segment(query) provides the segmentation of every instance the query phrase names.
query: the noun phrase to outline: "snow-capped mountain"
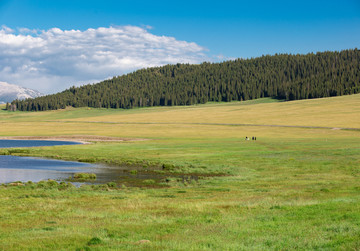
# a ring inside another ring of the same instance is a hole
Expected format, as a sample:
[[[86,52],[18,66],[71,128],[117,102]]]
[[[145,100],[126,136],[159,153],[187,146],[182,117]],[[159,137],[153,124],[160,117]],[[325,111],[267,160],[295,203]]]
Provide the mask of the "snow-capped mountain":
[[[43,94],[35,90],[30,89],[11,84],[4,82],[0,82],[0,103],[3,103],[10,102],[16,99],[20,99],[20,100],[29,98],[33,98],[38,97],[43,95]]]

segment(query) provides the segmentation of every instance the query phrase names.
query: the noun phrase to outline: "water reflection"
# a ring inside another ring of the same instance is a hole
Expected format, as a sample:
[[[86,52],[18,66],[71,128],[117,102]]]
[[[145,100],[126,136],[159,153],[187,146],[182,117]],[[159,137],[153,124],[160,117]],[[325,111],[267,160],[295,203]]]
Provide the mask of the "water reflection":
[[[165,181],[170,174],[159,173],[153,170],[140,168],[136,170],[133,169],[129,170],[128,167],[112,167],[105,165],[78,162],[55,160],[27,157],[21,157],[9,155],[0,156],[0,183],[9,183],[17,181],[28,182],[26,181],[38,182],[42,180],[46,180],[51,179],[59,181],[65,181],[71,176],[78,172],[91,173],[95,173],[98,178],[94,181],[84,182],[90,184],[102,184],[115,181],[118,185],[122,184],[128,186],[145,186],[157,184]],[[19,147],[48,146],[78,144],[77,142],[59,141],[27,140],[0,140],[0,148]],[[192,175],[170,175],[174,178],[177,178],[185,181],[196,180],[200,177]],[[77,187],[83,183],[73,182]]]
[[[170,175],[167,173],[159,173],[153,170],[142,169],[134,170],[135,169],[129,170],[128,167],[114,167],[98,164],[92,164],[77,162],[44,159],[38,158],[13,156],[10,155],[0,156],[0,183],[9,183],[17,181],[25,182],[29,181],[36,182],[51,179],[59,181],[66,181],[76,173],[95,173],[97,177],[95,181],[77,182],[71,182],[77,186],[84,184],[104,184],[110,182],[114,182],[118,185],[133,186],[155,186],[162,182],[166,182]],[[186,181],[197,180],[199,177],[195,175],[173,174],[170,177]]]
[[[68,145],[73,145],[82,144],[78,142],[66,141],[62,141],[42,140],[0,140],[0,148],[4,148],[23,147],[34,147],[49,146]]]
[[[85,163],[65,161],[54,160],[24,157],[13,156],[9,155],[0,156],[0,183],[7,183],[17,181],[27,182],[28,181],[38,182],[38,181],[50,179],[61,180],[65,180],[71,175],[77,172],[93,172],[102,167],[100,166]]]

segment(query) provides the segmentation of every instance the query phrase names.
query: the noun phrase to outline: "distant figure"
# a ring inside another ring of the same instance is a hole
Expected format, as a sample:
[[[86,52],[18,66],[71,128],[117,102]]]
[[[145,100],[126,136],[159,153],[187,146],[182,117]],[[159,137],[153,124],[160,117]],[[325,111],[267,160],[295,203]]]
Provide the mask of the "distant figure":
[[[254,140],[254,136],[253,135],[252,140]]]
[[[255,136],[255,140],[256,142],[256,138]]]

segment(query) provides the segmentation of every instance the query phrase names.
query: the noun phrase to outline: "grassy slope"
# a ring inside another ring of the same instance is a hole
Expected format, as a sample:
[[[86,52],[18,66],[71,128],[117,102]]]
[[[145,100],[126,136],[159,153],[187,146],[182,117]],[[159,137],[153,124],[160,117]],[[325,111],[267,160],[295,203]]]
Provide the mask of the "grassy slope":
[[[0,187],[0,249],[19,249],[26,247],[56,249],[92,248],[123,249],[176,249],[180,250],[223,249],[356,249],[360,248],[360,187],[359,183],[360,165],[359,130],[346,130],[228,125],[222,124],[283,125],[333,127],[360,127],[360,94],[326,99],[306,100],[291,102],[275,102],[269,99],[253,101],[203,105],[187,107],[165,107],[128,110],[82,109],[31,113],[0,111],[0,136],[32,135],[96,135],[149,138],[155,140],[125,143],[98,143],[89,145],[35,148],[30,150],[29,155],[48,156],[59,156],[66,159],[93,158],[99,161],[169,163],[181,167],[190,172],[229,172],[232,176],[205,179],[191,185],[174,184],[170,189],[144,189],[130,188],[108,191],[93,191],[86,188],[60,191],[53,189],[18,187]],[[90,245],[89,240],[94,237],[100,238],[101,243]],[[243,140],[245,136],[257,136],[257,142]],[[151,240],[150,244],[137,244],[142,239]]]

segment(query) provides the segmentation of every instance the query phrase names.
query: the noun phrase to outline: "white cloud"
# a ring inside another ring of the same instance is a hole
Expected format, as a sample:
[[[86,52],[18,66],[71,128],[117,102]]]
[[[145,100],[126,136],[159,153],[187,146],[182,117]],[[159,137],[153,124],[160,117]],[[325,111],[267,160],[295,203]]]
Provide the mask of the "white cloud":
[[[73,85],[92,83],[114,76],[120,75],[140,68],[158,66],[166,64],[185,63],[199,63],[207,60],[204,48],[192,42],[180,41],[172,37],[153,35],[148,31],[151,27],[142,28],[134,26],[124,26],[83,30],[62,30],[58,28],[53,28],[46,31],[32,30],[25,28],[21,28],[16,31],[3,25],[0,30],[0,81],[4,81],[35,89],[45,93],[60,91]]]

